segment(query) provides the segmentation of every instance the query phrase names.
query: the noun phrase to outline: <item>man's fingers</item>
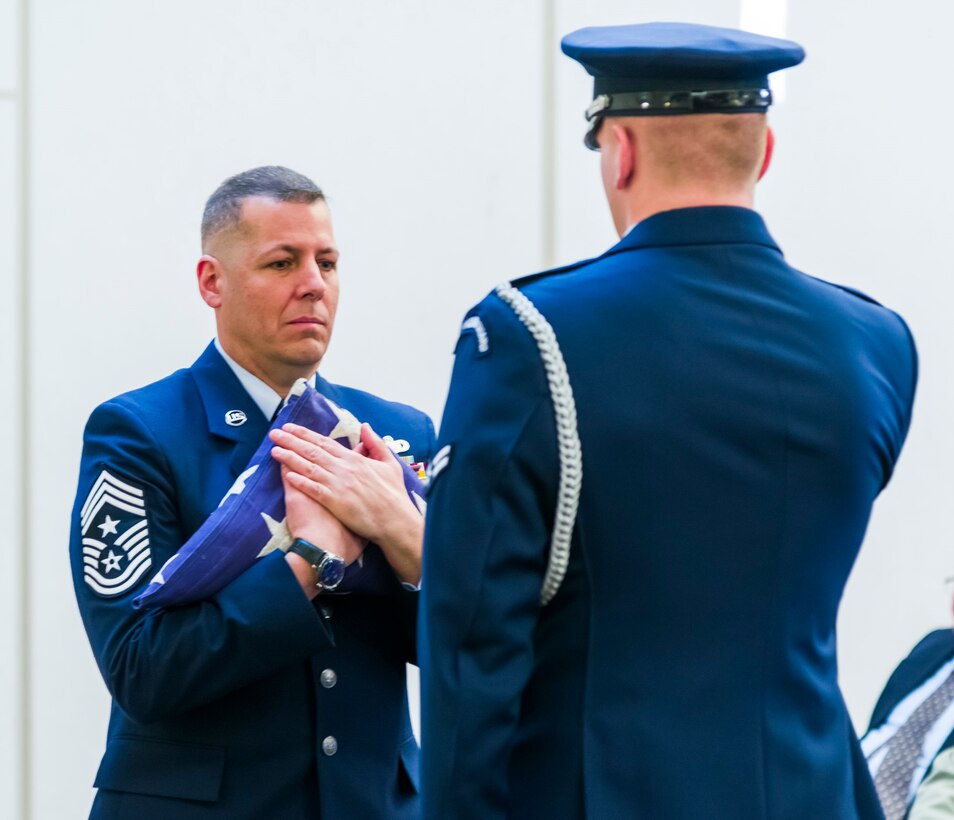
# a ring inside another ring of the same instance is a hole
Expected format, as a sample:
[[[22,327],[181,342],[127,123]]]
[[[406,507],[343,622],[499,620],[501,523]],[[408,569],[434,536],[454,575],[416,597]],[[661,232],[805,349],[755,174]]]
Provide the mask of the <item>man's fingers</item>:
[[[323,485],[299,473],[291,471],[286,471],[284,478],[286,484],[308,496],[320,504],[328,491]]]
[[[327,481],[332,475],[327,469],[294,451],[281,446],[274,446],[271,451],[272,457],[286,468],[289,472],[300,474],[318,482]]]
[[[339,455],[343,452],[348,453],[348,449],[333,439],[318,433],[306,427],[292,423],[283,425],[282,430],[304,440],[321,447],[328,452]]]
[[[281,431],[301,438],[316,444],[318,443],[319,435],[314,431],[306,427],[293,423],[287,423],[282,426]]]
[[[393,454],[387,444],[376,434],[368,423],[361,424],[361,441],[366,455],[378,461],[388,461],[393,458]]]
[[[284,449],[290,450],[295,452],[307,460],[330,468],[334,455],[320,440],[316,443],[291,433],[280,430],[272,430],[269,435],[272,441]]]
[[[332,457],[346,457],[351,451],[333,439],[299,425],[289,423],[278,429],[271,431],[270,436],[273,441],[291,449],[295,449],[308,457],[310,451],[306,453],[304,448],[311,447],[317,448],[318,451]]]

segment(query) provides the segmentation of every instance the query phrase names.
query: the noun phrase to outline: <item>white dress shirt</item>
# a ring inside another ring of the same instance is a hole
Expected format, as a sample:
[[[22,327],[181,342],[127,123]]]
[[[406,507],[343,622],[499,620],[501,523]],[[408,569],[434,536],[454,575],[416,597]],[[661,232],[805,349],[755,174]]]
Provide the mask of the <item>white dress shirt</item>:
[[[284,401],[286,397],[281,396],[264,382],[241,366],[225,352],[217,336],[215,336],[214,343],[216,348],[252,399],[259,408],[267,420],[271,420],[280,402]],[[315,388],[316,374],[312,374],[308,381],[311,386]]]

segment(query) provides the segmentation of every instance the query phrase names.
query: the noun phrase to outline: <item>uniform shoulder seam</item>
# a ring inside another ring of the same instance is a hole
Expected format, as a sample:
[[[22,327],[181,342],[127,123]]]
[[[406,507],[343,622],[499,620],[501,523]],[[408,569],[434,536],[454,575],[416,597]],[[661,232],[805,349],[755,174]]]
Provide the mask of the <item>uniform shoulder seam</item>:
[[[510,285],[519,288],[532,283],[540,279],[574,271],[586,266],[600,259],[602,257],[594,257],[563,266],[542,271],[520,277],[509,281]]]
[[[113,402],[128,402],[135,403],[139,396],[148,395],[155,390],[167,385],[177,383],[188,384],[196,384],[189,368],[183,368],[147,384],[127,390],[101,403],[106,404]]]
[[[829,281],[818,277],[811,277],[821,283],[840,290],[844,292],[852,295],[862,300],[880,307],[887,309],[881,302],[862,291],[853,287],[846,285]]]
[[[95,410],[111,410],[119,412],[133,420],[136,426],[140,428],[148,439],[151,447],[158,455],[162,463],[164,472],[168,477],[173,475],[172,466],[168,454],[162,445],[159,436],[141,412],[135,399],[135,395],[153,385],[147,385],[146,387],[124,393],[102,402]]]

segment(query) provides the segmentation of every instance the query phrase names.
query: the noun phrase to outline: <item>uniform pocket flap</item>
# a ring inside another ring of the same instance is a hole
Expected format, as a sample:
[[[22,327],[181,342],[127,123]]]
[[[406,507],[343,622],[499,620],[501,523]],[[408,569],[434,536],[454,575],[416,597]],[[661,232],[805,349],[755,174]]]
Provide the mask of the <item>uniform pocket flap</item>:
[[[110,740],[94,782],[94,787],[125,792],[210,802],[218,801],[225,763],[225,749],[220,747],[120,736]]]

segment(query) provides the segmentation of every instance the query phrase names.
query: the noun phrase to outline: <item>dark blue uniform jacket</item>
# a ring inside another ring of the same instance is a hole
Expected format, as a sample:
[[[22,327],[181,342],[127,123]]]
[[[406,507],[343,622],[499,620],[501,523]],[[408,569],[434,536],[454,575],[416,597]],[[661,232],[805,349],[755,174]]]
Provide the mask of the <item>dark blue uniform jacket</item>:
[[[406,702],[405,663],[415,659],[416,593],[405,592],[396,581],[391,596],[318,596],[313,605],[304,597],[281,553],[268,555],[206,602],[165,610],[133,610],[131,600],[219,503],[265,435],[268,423],[212,344],[191,368],[102,404],[93,412],[86,429],[70,548],[76,595],[95,658],[113,699],[105,754],[94,783],[99,789],[91,816],[97,820],[315,818],[348,820],[417,817],[417,745],[411,731]],[[422,412],[355,390],[330,384],[318,376],[316,389],[382,434],[409,440],[414,457],[427,458],[433,443],[433,426]],[[248,420],[239,426],[226,424],[226,412],[243,410]],[[119,542],[138,523],[138,531]]]
[[[509,818],[667,820],[848,820],[881,816],[837,681],[835,626],[839,600],[866,530],[873,501],[890,478],[909,425],[916,380],[916,351],[900,317],[868,298],[792,270],[754,210],[711,206],[665,212],[647,218],[600,258],[516,283],[555,328],[575,395],[583,457],[582,495],[567,578],[551,604],[540,610],[539,595],[552,528],[559,466],[550,395],[535,342],[508,306],[492,293],[471,312],[487,335],[483,353],[478,332],[462,333],[438,446],[451,445],[449,459],[430,487],[423,588],[423,777],[427,820]]]

